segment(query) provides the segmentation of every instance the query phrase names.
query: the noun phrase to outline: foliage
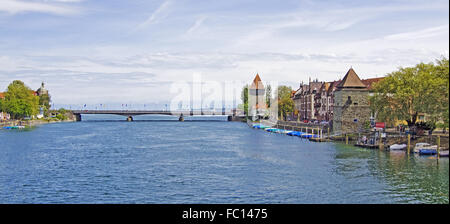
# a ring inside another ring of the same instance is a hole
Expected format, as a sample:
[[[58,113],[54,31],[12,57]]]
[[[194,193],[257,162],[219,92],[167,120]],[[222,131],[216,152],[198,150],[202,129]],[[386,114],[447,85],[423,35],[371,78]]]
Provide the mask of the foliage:
[[[56,116],[57,119],[62,120],[62,121],[67,119],[67,116],[66,115],[62,113],[58,113]]]
[[[49,94],[43,94],[39,96],[39,105],[44,107],[44,113],[47,114],[50,109],[50,104],[51,98]]]
[[[418,129],[427,130],[434,130],[436,128],[436,124],[431,122],[418,122],[417,124],[416,122],[416,126]]]
[[[66,114],[68,111],[66,109],[62,108],[61,107],[58,111],[58,113],[62,114]]]
[[[441,118],[448,127],[448,120],[449,80],[449,65],[448,59],[443,58],[435,64],[431,63],[426,64],[420,63],[413,67],[402,68],[389,74],[383,80],[378,83],[374,84],[374,90],[375,94],[370,98],[371,109],[376,115],[379,120],[389,121],[393,119],[403,120],[407,121],[408,126],[412,126],[416,123],[419,113],[425,113],[430,122],[435,123]]]
[[[287,86],[279,86],[277,91],[278,95],[278,115],[282,118],[280,119],[285,120],[287,114],[294,111],[294,103],[292,99],[291,98],[292,88]]]
[[[371,127],[371,122],[369,121],[365,121],[363,125],[363,128],[369,130]]]
[[[9,85],[7,90],[5,93],[5,97],[2,101],[2,110],[10,114],[12,119],[21,119],[27,116],[31,116],[37,114],[39,110],[38,103],[39,105],[39,98],[33,94],[33,90],[28,87],[21,81],[15,80]]]
[[[269,85],[267,85],[265,89],[265,94],[266,94],[265,98],[266,104],[268,108],[271,106],[272,88],[270,85]]]
[[[241,109],[243,109],[245,114],[247,115],[248,113],[248,90],[249,86],[247,85],[245,85],[242,90],[241,95],[241,99],[243,103],[244,104],[240,107],[244,107]]]

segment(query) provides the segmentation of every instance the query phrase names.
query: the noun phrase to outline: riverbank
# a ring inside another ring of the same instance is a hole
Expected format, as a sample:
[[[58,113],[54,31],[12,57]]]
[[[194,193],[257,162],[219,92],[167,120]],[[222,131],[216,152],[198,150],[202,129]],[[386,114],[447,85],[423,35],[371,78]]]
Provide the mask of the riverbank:
[[[10,126],[34,126],[38,125],[51,123],[68,122],[76,122],[76,120],[74,119],[59,120],[57,119],[37,119],[33,120],[16,120],[0,121],[0,128]]]
[[[377,144],[373,145],[365,145],[357,144],[360,137],[364,135],[369,136],[373,134],[373,132],[350,133],[346,135],[335,135],[331,133],[329,127],[325,124],[313,124],[298,122],[277,121],[276,123],[271,123],[265,119],[261,124],[275,128],[288,131],[294,131],[311,134],[312,135],[317,135],[318,137],[309,138],[310,141],[321,142],[328,142],[328,141],[345,143],[365,148],[379,149],[381,147]],[[445,132],[440,132],[436,131],[431,135],[420,135],[412,136],[409,141],[411,148],[415,147],[416,143],[427,143],[433,145],[439,145],[440,151],[449,151],[449,134]],[[381,149],[388,150],[391,145],[398,144],[408,144],[408,140],[407,135],[395,132],[388,131],[382,146]]]

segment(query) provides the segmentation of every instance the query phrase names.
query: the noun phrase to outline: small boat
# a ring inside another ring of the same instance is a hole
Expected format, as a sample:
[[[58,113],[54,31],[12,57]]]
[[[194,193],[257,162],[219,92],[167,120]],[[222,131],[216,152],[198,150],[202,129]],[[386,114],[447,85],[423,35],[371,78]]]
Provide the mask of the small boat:
[[[293,131],[281,129],[278,133],[287,134],[291,133]]]
[[[258,129],[262,129],[269,128],[271,127],[260,124],[253,124],[253,126],[251,127]]]
[[[414,153],[420,153],[418,152],[422,149],[432,149],[437,150],[437,145],[432,145],[428,143],[417,143],[414,148]]]
[[[297,131],[296,131],[292,131],[288,133],[287,134],[287,135],[294,136],[298,136],[299,137],[303,134],[305,133]]]
[[[302,134],[301,137],[304,138],[308,138],[306,139],[313,138],[318,138],[318,135],[309,134],[305,133],[306,134]]]
[[[448,150],[446,151],[441,151],[439,154],[440,157],[449,157],[449,151]]]
[[[6,129],[22,129],[26,127],[24,126],[6,126],[2,128]]]
[[[437,150],[431,149],[419,149],[419,155],[435,155],[437,154]]]
[[[405,144],[394,144],[390,146],[389,149],[392,150],[403,150],[407,148],[407,145]]]

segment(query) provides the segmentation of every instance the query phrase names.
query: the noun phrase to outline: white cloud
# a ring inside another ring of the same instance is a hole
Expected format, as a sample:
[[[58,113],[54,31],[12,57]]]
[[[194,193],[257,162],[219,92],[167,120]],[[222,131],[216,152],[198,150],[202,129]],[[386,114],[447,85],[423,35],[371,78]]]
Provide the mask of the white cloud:
[[[43,0],[46,2],[57,2],[72,3],[76,3],[86,1],[84,0]]]
[[[158,22],[162,19],[166,17],[168,15],[168,11],[169,7],[171,4],[171,2],[167,0],[165,0],[147,19],[143,22],[138,25],[135,29],[135,31],[138,30],[140,30],[150,25]]]
[[[21,39],[24,29],[19,33],[9,32],[4,38],[0,37],[0,90],[14,79],[21,79],[32,87],[39,87],[41,80],[47,83],[55,102],[74,103],[96,103],[110,101],[125,102],[129,99],[144,102],[170,100],[169,84],[175,81],[191,81],[193,73],[202,73],[204,81],[217,81],[232,80],[251,81],[258,71],[264,81],[281,81],[291,83],[295,89],[301,81],[307,81],[309,77],[327,81],[340,79],[351,65],[362,78],[379,77],[395,70],[400,66],[409,66],[421,62],[432,62],[442,54],[448,56],[448,25],[439,15],[448,8],[433,4],[424,3],[394,7],[390,4],[381,7],[374,5],[341,7],[312,4],[317,10],[304,8],[280,11],[270,10],[262,12],[239,8],[239,4],[232,10],[223,10],[216,6],[203,8],[205,4],[163,1],[156,5],[147,3],[147,8],[134,3],[120,9],[104,7],[100,10],[92,8],[96,13],[90,13],[78,24],[71,20],[61,20],[61,25],[70,24],[71,29],[84,32],[79,41],[74,38],[67,42],[61,40],[66,37],[58,25],[47,29],[32,30],[26,34],[33,37],[33,41]],[[34,0],[35,4],[63,7],[76,5],[77,0]],[[18,23],[11,23],[7,20],[1,25],[7,29],[27,25],[47,22],[38,18],[34,21],[22,20]],[[6,11],[10,13],[28,12],[32,9],[8,6],[0,5],[0,12]],[[7,2],[31,3],[24,1],[0,0]],[[143,32],[129,33],[126,29]],[[53,13],[39,8],[40,12]],[[124,32],[130,35],[115,35]],[[437,17],[430,16],[434,11]],[[148,7],[153,10],[144,12]],[[404,19],[394,20],[397,16]],[[431,10],[425,12],[420,9]]]
[[[441,26],[433,27],[411,32],[407,32],[389,35],[384,38],[387,40],[394,40],[398,41],[407,40],[413,40],[425,38],[429,38],[434,37],[440,35],[449,35],[449,25],[443,25]]]
[[[50,4],[48,3],[30,2],[15,0],[3,0],[0,4],[0,11],[6,12],[10,14],[14,14],[28,12],[36,12],[53,14],[62,15],[73,14],[77,13],[76,8],[59,5]]]
[[[202,16],[198,18],[195,22],[186,32],[187,35],[189,35],[193,34],[196,30],[200,28],[203,23],[206,19],[208,17],[204,16]]]

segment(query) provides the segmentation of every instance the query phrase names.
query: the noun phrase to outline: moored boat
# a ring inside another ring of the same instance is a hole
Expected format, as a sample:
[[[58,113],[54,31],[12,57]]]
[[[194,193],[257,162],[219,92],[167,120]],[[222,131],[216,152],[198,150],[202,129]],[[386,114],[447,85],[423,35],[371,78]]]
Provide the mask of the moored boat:
[[[253,124],[253,126],[251,127],[258,129],[262,129],[269,128],[271,127],[260,124]]]
[[[287,135],[294,136],[298,136],[299,137],[303,134],[305,133],[298,131],[292,131],[288,133],[287,134]]]
[[[407,148],[407,145],[405,144],[394,144],[390,146],[389,149],[392,150],[403,150]]]
[[[428,143],[417,143],[414,148],[414,153],[419,153],[421,149],[432,150],[437,150],[437,145],[432,145]]]
[[[279,129],[281,130],[277,133],[288,134],[292,132],[293,131],[283,129]]]
[[[313,138],[318,138],[318,135],[305,133],[300,136],[303,138],[308,138],[306,139]]]
[[[448,150],[446,151],[441,151],[439,154],[440,157],[449,157],[449,151]]]
[[[431,149],[419,149],[419,155],[435,155],[437,154],[437,150]]]
[[[17,126],[8,126],[2,127],[5,129],[22,129],[26,127],[24,126],[19,126],[21,125]]]

